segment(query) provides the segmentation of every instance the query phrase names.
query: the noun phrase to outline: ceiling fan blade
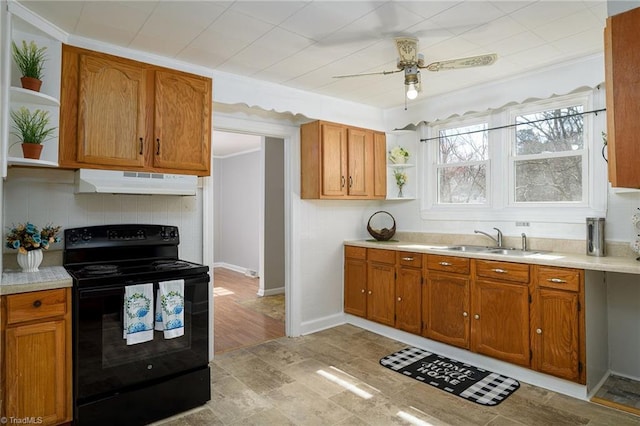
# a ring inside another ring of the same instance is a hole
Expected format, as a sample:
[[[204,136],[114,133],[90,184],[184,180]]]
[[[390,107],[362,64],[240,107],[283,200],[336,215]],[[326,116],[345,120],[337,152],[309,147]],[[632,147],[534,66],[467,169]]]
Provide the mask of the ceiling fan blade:
[[[475,56],[431,63],[425,66],[420,66],[420,68],[425,68],[429,71],[436,71],[483,66],[492,65],[497,59],[497,54],[488,54],[482,55]]]
[[[367,73],[345,75],[333,76],[333,78],[346,78],[357,77],[375,75],[384,75],[396,73],[402,71],[403,71],[403,69],[399,69],[397,70],[390,71],[386,71]]]

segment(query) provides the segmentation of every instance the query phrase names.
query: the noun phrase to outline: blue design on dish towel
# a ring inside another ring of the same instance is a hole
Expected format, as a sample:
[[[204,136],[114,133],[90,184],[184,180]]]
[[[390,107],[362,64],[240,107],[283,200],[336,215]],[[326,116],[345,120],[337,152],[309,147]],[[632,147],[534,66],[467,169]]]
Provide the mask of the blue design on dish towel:
[[[131,345],[145,342],[153,340],[153,316],[151,313],[151,305],[153,298],[153,283],[142,284],[126,286],[123,307],[124,319],[123,324],[124,328],[123,333],[123,337],[127,340],[127,345]]]
[[[165,339],[169,339],[179,337],[184,335],[184,280],[173,280],[159,283],[158,300],[156,305],[158,311],[158,304],[160,308],[162,323],[162,330],[164,330],[164,335]],[[158,328],[158,316],[156,311],[156,331]]]

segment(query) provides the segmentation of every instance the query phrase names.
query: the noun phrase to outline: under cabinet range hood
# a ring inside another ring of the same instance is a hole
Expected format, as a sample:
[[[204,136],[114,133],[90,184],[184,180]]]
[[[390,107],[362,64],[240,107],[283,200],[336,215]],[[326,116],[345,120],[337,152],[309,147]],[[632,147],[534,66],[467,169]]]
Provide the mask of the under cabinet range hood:
[[[76,193],[111,193],[116,194],[173,195],[192,196],[196,195],[198,180],[197,176],[191,175],[168,174],[145,172],[101,170],[89,169],[78,169],[75,176]]]

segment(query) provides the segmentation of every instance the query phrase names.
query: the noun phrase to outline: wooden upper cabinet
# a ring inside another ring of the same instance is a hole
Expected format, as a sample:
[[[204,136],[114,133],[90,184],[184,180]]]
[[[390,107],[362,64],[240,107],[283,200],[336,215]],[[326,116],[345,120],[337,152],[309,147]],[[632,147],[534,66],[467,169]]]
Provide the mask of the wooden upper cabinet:
[[[637,139],[640,132],[640,122],[637,118],[637,112],[640,106],[640,51],[637,47],[640,36],[640,7],[626,12],[609,17],[606,24],[604,36],[605,40],[605,72],[607,123],[608,172],[611,184],[615,187],[640,188],[640,169],[637,165],[637,160],[640,156],[640,145]]]
[[[143,167],[145,162],[143,152],[146,122],[146,85],[147,71],[115,59],[91,56],[82,52],[79,56],[79,77],[77,139],[77,162],[118,166]]]
[[[384,134],[331,122],[315,121],[301,126],[301,199],[383,199],[386,195],[386,161],[383,153],[386,147]]]
[[[210,175],[212,79],[84,49],[63,45],[62,54],[62,79],[59,160],[61,167],[78,168],[91,168],[205,175]]]
[[[209,172],[210,153],[212,88],[210,79],[173,71],[156,71],[155,75],[154,146],[153,163],[155,167],[166,169],[201,171]]]

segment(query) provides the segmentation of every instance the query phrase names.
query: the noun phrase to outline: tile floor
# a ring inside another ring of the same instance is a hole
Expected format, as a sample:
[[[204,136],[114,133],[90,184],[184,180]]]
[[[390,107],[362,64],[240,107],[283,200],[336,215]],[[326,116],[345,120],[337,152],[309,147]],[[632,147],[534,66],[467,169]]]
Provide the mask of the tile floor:
[[[595,404],[575,399],[523,383],[517,391],[501,404],[491,408],[472,403],[391,371],[377,364],[380,358],[406,346],[401,343],[350,325],[344,325],[317,333],[297,338],[282,338],[215,356],[212,366],[212,399],[204,406],[157,423],[158,426],[251,425],[475,425],[501,426],[514,425],[569,426],[580,425],[599,426],[610,425],[621,426],[640,425],[640,417]]]

